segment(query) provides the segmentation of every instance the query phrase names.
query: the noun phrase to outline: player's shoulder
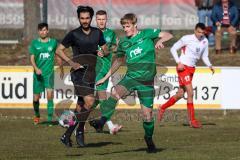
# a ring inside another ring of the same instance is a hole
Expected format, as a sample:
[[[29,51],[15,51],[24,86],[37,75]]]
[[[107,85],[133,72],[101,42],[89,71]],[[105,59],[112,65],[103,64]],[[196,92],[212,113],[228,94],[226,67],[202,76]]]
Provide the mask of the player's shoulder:
[[[181,39],[186,41],[189,40],[193,40],[194,39],[194,35],[193,34],[190,34],[182,36],[182,38]]]
[[[113,34],[115,34],[114,30],[109,28],[106,28],[106,32]]]
[[[54,38],[50,38],[49,36],[49,41],[55,43],[57,43],[57,40]]]
[[[39,42],[38,38],[34,39],[33,39],[30,44],[31,45],[33,46],[39,43]]]

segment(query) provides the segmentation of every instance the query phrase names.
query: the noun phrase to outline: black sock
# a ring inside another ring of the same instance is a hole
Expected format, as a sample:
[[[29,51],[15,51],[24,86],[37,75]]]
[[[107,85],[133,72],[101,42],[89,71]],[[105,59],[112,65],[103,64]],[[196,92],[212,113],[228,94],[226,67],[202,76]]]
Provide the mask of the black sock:
[[[86,120],[87,120],[90,113],[90,110],[85,109],[87,108],[81,107],[81,109],[80,113],[77,114],[79,114],[78,119],[79,124],[77,130],[77,132],[81,132],[84,133],[84,128]]]
[[[107,121],[107,118],[105,117],[101,117],[100,121],[99,122],[101,126],[104,126]]]

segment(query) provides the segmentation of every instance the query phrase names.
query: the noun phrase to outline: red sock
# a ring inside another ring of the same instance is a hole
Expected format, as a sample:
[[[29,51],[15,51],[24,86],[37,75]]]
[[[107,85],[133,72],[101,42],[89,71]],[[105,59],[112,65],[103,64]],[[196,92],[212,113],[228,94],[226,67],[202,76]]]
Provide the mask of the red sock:
[[[164,110],[173,105],[176,103],[176,99],[173,97],[171,97],[166,103],[161,106],[161,109],[165,109]]]
[[[187,103],[188,115],[189,120],[191,121],[195,119],[194,112],[194,107],[193,103]]]

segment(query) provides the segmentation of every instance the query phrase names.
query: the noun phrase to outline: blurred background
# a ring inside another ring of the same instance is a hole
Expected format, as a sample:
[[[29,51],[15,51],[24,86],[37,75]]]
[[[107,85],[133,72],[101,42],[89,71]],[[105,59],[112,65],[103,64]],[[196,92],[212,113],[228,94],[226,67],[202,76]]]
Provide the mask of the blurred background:
[[[132,12],[136,14],[138,18],[138,27],[139,29],[151,27],[152,28],[160,28],[169,31],[174,35],[174,39],[170,41],[167,45],[168,48],[178,39],[185,34],[191,33],[196,23],[198,22],[197,7],[194,0],[131,0],[133,1],[125,0],[0,0],[0,65],[29,65],[27,46],[32,39],[37,37],[37,24],[40,22],[48,22],[50,27],[50,36],[57,39],[59,43],[66,33],[72,29],[78,27],[79,23],[77,18],[76,9],[78,5],[88,5],[94,7],[95,12],[100,9],[106,10],[108,13],[108,27],[114,29],[119,36],[122,36],[121,27],[119,23],[120,17],[129,12]],[[213,54],[211,58],[214,60],[214,65],[225,66],[232,65],[237,66],[240,61],[238,54],[235,55],[234,61],[229,62],[225,59],[228,58],[232,59],[232,55],[217,55]],[[159,54],[164,57],[161,60],[164,65],[176,65],[171,57],[171,56]],[[223,49],[228,47],[228,44],[224,43],[224,41],[228,41],[228,36],[226,35],[223,40]],[[240,8],[240,0],[233,0],[234,3]],[[95,16],[92,22],[92,26],[95,26]],[[239,45],[239,32],[238,34],[237,45]],[[162,53],[168,53],[168,50],[163,50]],[[210,53],[215,51],[210,49]]]

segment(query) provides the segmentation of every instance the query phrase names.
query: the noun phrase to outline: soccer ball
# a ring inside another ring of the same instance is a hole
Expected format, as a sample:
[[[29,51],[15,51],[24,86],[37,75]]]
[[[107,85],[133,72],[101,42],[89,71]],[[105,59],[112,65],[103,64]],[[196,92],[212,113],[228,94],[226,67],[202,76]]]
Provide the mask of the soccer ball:
[[[76,124],[76,117],[74,113],[75,112],[73,112],[70,110],[65,110],[61,115],[59,118],[59,124],[63,127],[67,128]]]

